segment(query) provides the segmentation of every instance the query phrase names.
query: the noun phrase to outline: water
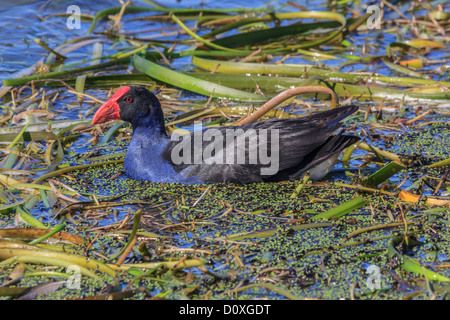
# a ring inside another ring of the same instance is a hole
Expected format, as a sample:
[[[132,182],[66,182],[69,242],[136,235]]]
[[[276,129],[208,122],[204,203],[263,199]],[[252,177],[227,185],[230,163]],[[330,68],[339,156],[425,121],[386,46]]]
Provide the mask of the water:
[[[70,5],[75,5],[79,7],[82,14],[92,15],[104,9],[121,5],[118,1],[105,0],[91,1],[82,0],[36,1],[12,1],[2,0],[0,4],[0,79],[8,78],[46,56],[48,52],[33,40],[39,39],[47,43],[50,48],[54,48],[74,38],[85,36],[90,25],[90,21],[81,21],[81,29],[68,29],[67,24],[67,17],[59,16],[48,17],[49,15],[65,13]],[[349,48],[348,54],[361,55],[361,46],[367,41],[377,48],[375,54],[384,54],[387,44],[394,41],[402,41],[401,36],[397,34],[384,29],[380,29],[358,35],[352,35],[349,40],[353,46]],[[217,1],[181,0],[160,1],[164,6],[179,8],[212,8],[216,9],[241,8],[243,5],[242,1],[234,0]],[[135,15],[126,15],[122,20],[126,32],[132,33],[145,29],[155,29],[153,33],[145,32],[145,37],[158,36],[160,29],[170,28],[166,24],[162,25],[157,23],[149,22],[147,28],[143,27],[142,21],[133,22],[132,18],[141,15],[147,15],[151,13],[143,13]],[[289,5],[284,1],[265,1],[252,0],[244,2],[247,8],[274,8],[278,11],[298,11],[299,9]],[[359,70],[370,72],[379,72],[386,75],[392,74],[391,70],[382,65],[377,63],[369,65],[352,65],[342,71]],[[91,47],[86,47],[69,55],[67,64],[79,62],[90,57],[91,53]],[[328,10],[327,1],[302,1],[301,5],[314,10]],[[370,1],[362,1],[361,8],[354,4],[347,5],[362,14]],[[310,63],[312,62],[297,56],[284,61],[288,63]],[[401,18],[395,10],[387,11],[384,16],[386,20]],[[101,32],[111,25],[111,21],[97,23],[96,32]],[[176,67],[183,68],[183,63],[189,68],[189,58],[175,60]],[[326,65],[338,67],[345,59],[327,60]],[[407,10],[410,6],[409,2],[398,5],[399,9],[409,16]],[[430,59],[439,59],[440,51],[430,53]],[[150,6],[143,1],[134,1],[133,6]],[[107,46],[104,53],[116,53],[120,45],[109,51]],[[345,6],[338,6],[338,12],[346,11]],[[346,18],[351,18],[351,14],[346,14]],[[423,14],[419,10],[416,14]]]
[[[59,16],[46,18],[49,14],[65,13],[70,5],[78,5],[82,14],[94,15],[99,11],[116,6],[120,6],[120,2],[111,0],[85,1],[62,0],[56,1],[18,1],[2,0],[0,4],[0,79],[7,78],[38,61],[49,52],[33,41],[33,39],[40,39],[48,44],[50,48],[54,48],[75,37],[85,36],[90,25],[89,21],[81,21],[81,29],[67,29],[67,18]],[[237,0],[219,1],[200,1],[196,0],[176,1],[161,1],[167,7],[237,8],[242,6],[242,2]],[[90,54],[87,48],[69,57],[72,59],[88,59]],[[267,2],[259,1],[247,1],[246,6],[251,7],[258,7]],[[134,1],[134,6],[149,6],[144,1]],[[269,1],[268,4],[276,5],[282,1]]]

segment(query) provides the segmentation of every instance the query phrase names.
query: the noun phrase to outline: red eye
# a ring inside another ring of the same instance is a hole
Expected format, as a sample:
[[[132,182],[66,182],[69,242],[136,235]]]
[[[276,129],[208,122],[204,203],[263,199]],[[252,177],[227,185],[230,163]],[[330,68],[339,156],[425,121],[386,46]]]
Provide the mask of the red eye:
[[[133,99],[131,96],[129,96],[125,98],[125,102],[130,103],[134,100]]]

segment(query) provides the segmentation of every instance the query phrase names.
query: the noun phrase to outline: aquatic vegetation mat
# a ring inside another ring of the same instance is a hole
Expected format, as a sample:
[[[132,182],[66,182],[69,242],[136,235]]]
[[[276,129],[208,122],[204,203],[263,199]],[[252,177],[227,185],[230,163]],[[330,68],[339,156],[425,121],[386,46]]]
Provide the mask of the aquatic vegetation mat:
[[[48,56],[17,76],[3,80],[0,131],[0,298],[7,299],[189,299],[197,300],[298,299],[447,299],[450,288],[449,215],[450,211],[449,154],[450,143],[448,61],[448,40],[444,35],[450,31],[443,5],[402,3],[403,19],[388,18],[399,9],[390,3],[379,31],[369,28],[365,11],[343,2],[324,11],[306,10],[290,3],[275,9],[203,9],[121,6],[100,11],[83,23],[87,36],[72,39],[54,49],[38,38],[35,42],[47,50]],[[322,181],[312,182],[307,175],[301,180],[276,183],[191,185],[153,183],[126,178],[123,161],[133,130],[122,121],[90,126],[92,114],[121,85],[142,85],[156,92],[165,113],[167,131],[190,130],[196,120],[209,127],[241,123],[268,101],[287,89],[305,88],[262,115],[261,119],[299,117],[310,113],[352,103],[361,108],[344,122],[345,133],[361,136],[361,141],[343,151],[338,167]],[[62,19],[62,14],[52,13],[42,19]]]

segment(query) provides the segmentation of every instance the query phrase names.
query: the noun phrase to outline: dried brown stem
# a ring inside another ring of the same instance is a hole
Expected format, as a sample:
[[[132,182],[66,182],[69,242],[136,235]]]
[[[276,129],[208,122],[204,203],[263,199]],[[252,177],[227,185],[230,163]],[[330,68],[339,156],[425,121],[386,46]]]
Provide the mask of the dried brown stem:
[[[336,107],[337,103],[337,97],[335,93],[332,89],[326,87],[320,86],[305,86],[301,87],[298,87],[285,90],[268,101],[255,112],[237,121],[234,125],[241,125],[253,122],[257,120],[265,114],[271,110],[276,107],[281,103],[290,98],[301,94],[314,92],[317,93],[323,93],[330,94],[332,98],[331,104],[331,108]]]

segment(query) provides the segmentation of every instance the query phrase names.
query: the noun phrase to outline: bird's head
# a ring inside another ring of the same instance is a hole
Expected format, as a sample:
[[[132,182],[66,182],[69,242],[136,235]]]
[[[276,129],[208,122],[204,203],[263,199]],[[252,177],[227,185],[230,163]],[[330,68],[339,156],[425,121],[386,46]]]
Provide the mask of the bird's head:
[[[123,120],[131,123],[134,128],[139,127],[146,127],[163,126],[159,129],[164,130],[164,122],[163,115],[160,103],[154,94],[144,87],[132,86],[125,86],[118,89],[112,97],[97,110],[92,120],[92,124],[98,124],[114,120]]]

